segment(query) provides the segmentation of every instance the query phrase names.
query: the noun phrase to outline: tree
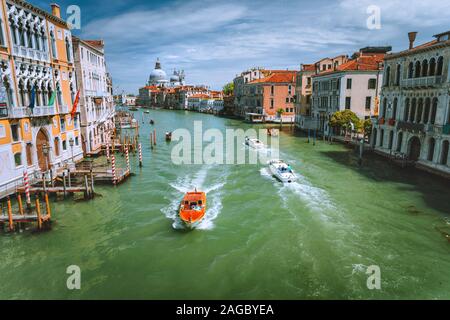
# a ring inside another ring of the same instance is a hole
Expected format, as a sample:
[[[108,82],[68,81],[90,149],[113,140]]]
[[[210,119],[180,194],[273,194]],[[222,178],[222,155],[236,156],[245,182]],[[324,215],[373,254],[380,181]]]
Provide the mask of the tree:
[[[234,84],[233,82],[229,82],[231,83],[227,83],[223,88],[223,91],[224,95],[232,95],[234,91]]]
[[[341,111],[338,111],[334,113],[331,117],[329,122],[330,126],[338,129],[344,129],[346,130],[351,129],[351,124],[349,123],[353,123],[354,129],[355,131],[359,131],[363,126],[362,122],[355,113],[350,110],[345,110]]]
[[[284,109],[280,108],[278,109],[277,110],[277,114],[280,119],[280,131],[282,128],[282,116],[284,113],[285,112]]]
[[[367,136],[367,139],[370,135],[371,134],[373,125],[371,119],[369,118],[365,120],[364,119],[363,125],[364,135],[365,139]]]

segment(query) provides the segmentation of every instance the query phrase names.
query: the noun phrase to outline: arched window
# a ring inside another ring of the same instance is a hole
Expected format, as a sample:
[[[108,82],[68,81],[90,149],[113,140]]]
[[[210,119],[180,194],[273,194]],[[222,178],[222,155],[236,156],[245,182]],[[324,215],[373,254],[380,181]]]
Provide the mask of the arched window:
[[[418,123],[422,122],[423,105],[423,100],[421,97],[418,101],[418,107],[417,111],[416,122]]]
[[[394,98],[393,107],[392,114],[392,118],[395,119],[396,119],[397,112],[398,98]]]
[[[401,66],[402,65],[398,64],[396,70],[396,74],[395,85],[398,86],[400,85],[400,80]]]
[[[66,36],[65,41],[66,47],[67,61],[70,62],[72,60],[71,55],[72,48],[71,47],[69,39]]]
[[[380,147],[383,147],[384,137],[384,129],[381,129],[380,134]]]
[[[435,75],[435,71],[436,65],[435,58],[431,58],[429,64],[429,76],[433,76]]]
[[[60,154],[60,139],[57,137],[55,137],[54,140],[54,151],[56,156],[59,156]]]
[[[414,67],[413,62],[410,62],[408,68],[408,78],[413,78],[413,71]]]
[[[408,121],[409,114],[410,104],[410,100],[408,97],[405,102],[404,117],[404,121]]]
[[[403,132],[399,132],[397,138],[397,146],[396,151],[399,152],[401,151],[402,142],[403,138]]]
[[[440,164],[445,165],[446,165],[448,161],[449,151],[449,142],[448,140],[444,140],[442,143],[442,147],[441,156]]]
[[[428,74],[428,62],[427,60],[423,60],[422,65],[422,77],[426,77]]]
[[[387,98],[385,98],[383,99],[382,110],[382,118],[386,118],[387,101]]]
[[[15,166],[17,167],[22,165],[22,156],[21,152],[18,152],[14,154],[14,156]]]
[[[25,106],[26,104],[25,97],[25,93],[23,81],[20,81],[19,84],[19,102],[20,106]]]
[[[33,164],[32,151],[32,145],[31,143],[27,143],[26,148],[27,165],[30,166],[34,165]]]
[[[389,140],[388,149],[390,149],[391,150],[393,146],[393,141],[394,133],[392,129],[389,134]]]
[[[434,124],[436,119],[434,118],[436,118],[437,110],[437,105],[438,101],[437,98],[434,98],[433,100],[431,113],[430,122],[432,124]]]
[[[436,76],[438,76],[442,75],[443,67],[443,58],[441,55],[438,59],[436,72]]]
[[[385,79],[385,86],[389,86],[390,84],[390,78],[391,70],[390,66],[387,66],[386,70]]]
[[[416,61],[415,66],[415,76],[413,77],[417,78],[420,77],[421,73],[421,66],[420,61]]]
[[[411,109],[409,120],[410,122],[414,122],[416,113],[416,98],[414,98],[413,100],[412,98]]]
[[[430,98],[426,98],[425,103],[425,107],[423,121],[426,125],[429,121],[430,111],[431,104],[431,102]]]
[[[55,36],[53,31],[50,31],[50,37],[52,50],[52,54],[53,58],[55,58],[56,60],[57,56],[56,41]]]
[[[435,140],[434,138],[430,138],[429,143],[428,153],[427,160],[429,161],[433,161],[434,155],[435,144]]]

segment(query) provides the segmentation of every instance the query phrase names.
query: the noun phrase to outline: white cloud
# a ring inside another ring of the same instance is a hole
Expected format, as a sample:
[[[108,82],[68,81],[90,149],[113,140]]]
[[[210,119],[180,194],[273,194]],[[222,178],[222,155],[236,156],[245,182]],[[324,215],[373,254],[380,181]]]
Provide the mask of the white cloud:
[[[425,28],[438,32],[445,29],[450,17],[450,1],[427,2],[416,0],[405,1],[344,0],[333,3],[320,1],[273,1],[267,2],[230,0],[225,2],[193,0],[169,4],[157,9],[133,9],[112,17],[95,20],[84,27],[82,36],[88,38],[100,37],[105,39],[108,63],[115,82],[128,91],[136,92],[145,82],[157,56],[168,73],[174,67],[186,70],[187,80],[192,83],[207,83],[216,88],[229,81],[239,72],[251,66],[281,68],[312,62],[322,57],[340,54],[350,54],[365,45],[403,45],[406,40],[406,32],[412,29]],[[381,9],[382,29],[373,31],[366,28],[367,5],[379,5]]]

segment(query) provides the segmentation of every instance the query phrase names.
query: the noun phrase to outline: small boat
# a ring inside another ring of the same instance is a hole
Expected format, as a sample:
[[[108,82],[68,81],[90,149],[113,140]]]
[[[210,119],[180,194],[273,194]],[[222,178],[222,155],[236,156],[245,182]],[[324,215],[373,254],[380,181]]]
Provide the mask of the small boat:
[[[154,121],[152,119],[148,122],[152,125],[154,125]]]
[[[144,110],[144,113],[149,114],[151,112],[148,110]]]
[[[245,144],[250,147],[257,149],[263,148],[264,146],[264,144],[259,140],[255,138],[253,138],[245,137]]]
[[[278,136],[279,134],[279,130],[277,129],[271,128],[267,128],[268,137],[269,136]]]
[[[136,111],[139,109],[135,107],[129,107],[129,110],[132,111]]]
[[[187,192],[181,202],[179,212],[179,216],[186,226],[191,229],[196,227],[201,221],[204,217],[206,212],[206,196],[205,192],[200,192],[196,190],[193,192]]]
[[[286,182],[289,183],[294,182],[297,178],[294,172],[291,168],[289,164],[287,164],[282,160],[275,159],[277,160],[272,160],[268,161],[268,163],[271,173],[278,179],[282,182]]]
[[[166,131],[165,136],[166,141],[171,141],[172,136],[172,132],[167,132]]]

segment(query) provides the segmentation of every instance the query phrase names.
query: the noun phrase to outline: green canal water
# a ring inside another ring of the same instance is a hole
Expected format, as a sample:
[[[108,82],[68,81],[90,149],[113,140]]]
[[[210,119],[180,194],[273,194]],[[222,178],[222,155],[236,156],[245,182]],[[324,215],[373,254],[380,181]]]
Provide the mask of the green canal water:
[[[402,170],[375,156],[366,157],[362,168],[358,166],[355,151],[339,144],[330,145],[319,140],[316,146],[286,129],[280,136],[281,157],[288,161],[299,175],[299,181],[286,187],[269,175],[264,165],[174,165],[170,160],[171,149],[175,143],[167,144],[163,138],[164,131],[179,128],[193,129],[193,120],[203,120],[203,128],[250,128],[239,121],[194,113],[152,110],[149,116],[156,121],[155,127],[145,124],[141,129],[145,167],[139,169],[136,156],[131,157],[132,171],[137,174],[119,187],[97,186],[96,192],[102,195],[89,202],[75,202],[71,199],[52,203],[54,222],[51,231],[39,233],[29,232],[0,235],[0,298],[7,299],[250,299],[399,299],[407,298],[450,299],[450,243],[445,235],[450,233],[450,184],[433,176],[413,170]],[[194,187],[205,190],[208,197],[208,215],[197,230],[182,230],[176,218],[176,209],[183,193]],[[68,290],[66,268],[74,264],[81,268],[81,290]],[[380,266],[381,273],[381,290],[368,290],[366,268],[372,265]],[[158,145],[151,152],[148,137],[153,127],[158,130]]]

